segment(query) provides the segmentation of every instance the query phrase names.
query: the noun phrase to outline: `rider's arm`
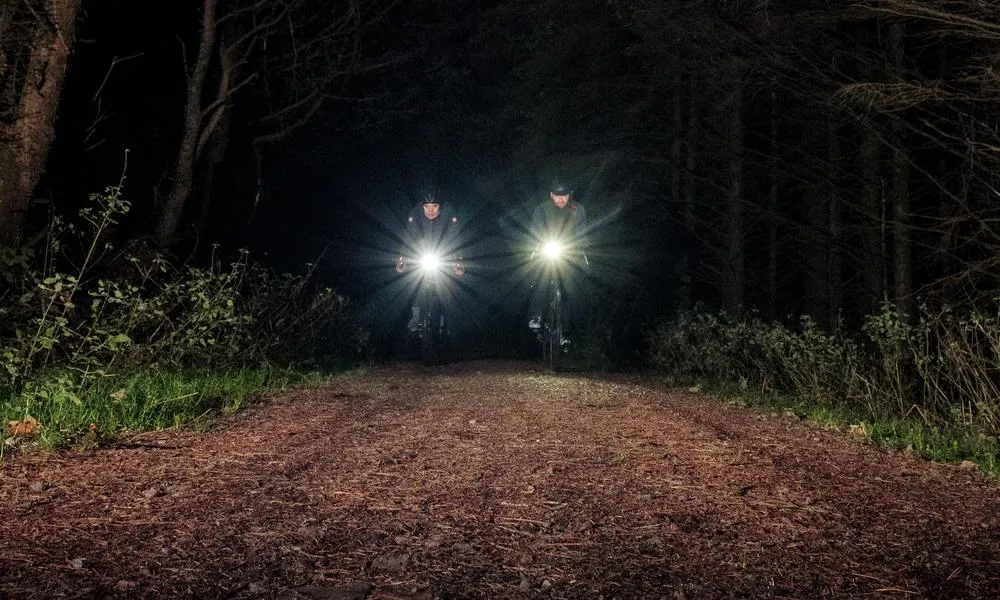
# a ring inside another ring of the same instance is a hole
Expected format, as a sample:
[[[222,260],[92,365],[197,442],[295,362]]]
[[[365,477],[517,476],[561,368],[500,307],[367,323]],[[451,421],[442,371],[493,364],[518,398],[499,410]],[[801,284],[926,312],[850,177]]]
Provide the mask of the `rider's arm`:
[[[446,220],[444,239],[442,245],[454,260],[453,271],[456,276],[460,276],[464,275],[464,265],[461,257],[457,252],[462,246],[464,242],[462,234],[462,223],[456,213],[449,204],[446,204],[441,216]]]
[[[543,203],[536,206],[532,212],[529,232],[534,243],[529,260],[533,260],[538,254],[544,242],[543,237],[545,229],[545,210],[546,204]]]
[[[403,240],[405,245],[412,249],[420,233],[419,228],[419,224],[416,219],[419,215],[414,207],[409,213],[403,231]],[[406,267],[406,258],[401,254],[397,259],[395,268],[397,272],[402,273]]]
[[[577,204],[574,218],[573,229],[573,235],[582,258],[584,269],[589,272],[591,265],[587,253],[588,245],[587,214],[584,205]]]

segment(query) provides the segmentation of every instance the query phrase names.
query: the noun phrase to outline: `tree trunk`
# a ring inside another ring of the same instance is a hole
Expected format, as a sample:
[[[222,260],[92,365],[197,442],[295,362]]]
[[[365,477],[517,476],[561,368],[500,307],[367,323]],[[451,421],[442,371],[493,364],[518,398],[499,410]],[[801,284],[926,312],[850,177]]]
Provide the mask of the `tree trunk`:
[[[885,262],[883,233],[884,229],[884,211],[879,164],[880,143],[875,132],[873,123],[864,123],[859,157],[862,174],[862,194],[863,210],[861,226],[863,253],[859,267],[863,273],[864,297],[869,305],[859,307],[863,313],[873,310],[885,297],[885,283],[884,266]]]
[[[769,187],[767,203],[768,209],[767,221],[768,239],[767,282],[767,316],[773,320],[778,314],[778,259],[779,255],[778,240],[778,202],[780,186],[780,178],[778,170],[778,136],[777,99],[773,81],[770,97],[769,183]]]
[[[723,307],[734,314],[742,311],[745,300],[744,209],[743,188],[742,184],[744,128],[742,113],[743,90],[741,82],[735,82],[727,105],[725,118],[728,124],[728,157],[726,206],[725,211],[725,263],[722,267],[723,278],[722,289]]]
[[[219,67],[218,84],[215,95],[218,105],[207,115],[208,121],[200,132],[195,159],[200,162],[202,176],[201,181],[200,200],[194,225],[199,233],[204,231],[209,221],[211,209],[213,185],[216,173],[220,167],[228,149],[231,132],[231,96],[237,85],[237,80],[241,73],[241,49],[238,44],[246,29],[241,20],[230,20],[223,25],[219,35]]]
[[[841,249],[842,242],[841,237],[840,178],[839,176],[842,157],[840,134],[835,116],[831,115],[828,118],[827,146],[829,170],[827,177],[828,197],[827,205],[828,213],[827,220],[829,245],[828,288],[829,294],[828,298],[829,318],[827,324],[831,329],[836,327],[843,300],[842,264]]]
[[[688,80],[688,104],[686,124],[684,128],[685,158],[683,199],[684,213],[684,228],[687,233],[687,241],[685,245],[686,281],[689,288],[689,301],[693,302],[695,296],[694,285],[697,280],[695,270],[700,261],[698,247],[695,243],[697,225],[695,215],[697,184],[695,173],[697,166],[697,153],[700,142],[699,137],[699,117],[697,97],[698,80],[696,74],[690,74]]]
[[[841,301],[841,271],[839,251],[840,220],[839,191],[840,136],[835,116],[831,114],[826,117],[826,127],[823,134],[826,139],[825,173],[822,190],[816,190],[807,212],[810,236],[808,265],[809,271],[807,277],[810,314],[825,327],[835,327]]]
[[[187,92],[182,137],[174,169],[172,184],[160,217],[156,232],[157,242],[161,249],[168,249],[174,241],[184,207],[191,193],[199,140],[202,132],[202,107],[201,98],[205,80],[215,43],[215,24],[216,0],[203,0],[203,8],[201,34],[196,62],[187,80]]]
[[[671,150],[671,163],[673,167],[671,186],[672,200],[681,206],[683,225],[687,226],[687,216],[690,210],[689,202],[690,198],[686,195],[686,183],[690,178],[690,174],[685,172],[686,161],[684,156],[685,144],[685,127],[683,75],[677,75],[675,81],[672,114],[674,135]],[[691,260],[689,244],[683,244],[678,271],[680,283],[676,301],[678,307],[686,309],[692,305],[693,292],[691,281]]]
[[[58,104],[75,33],[75,22],[79,7],[79,0],[49,0],[46,4],[46,18],[42,19],[32,42],[26,76],[16,98],[12,98],[16,109],[11,119],[0,122],[0,247],[19,244],[25,215],[35,188],[44,171],[50,147],[54,139]]]
[[[806,273],[806,289],[807,311],[818,323],[826,324],[829,320],[829,234],[828,224],[829,206],[827,192],[812,188],[806,197],[808,204],[806,212],[808,239],[806,246],[807,255],[805,259]]]
[[[906,129],[901,117],[894,115],[891,122],[894,144],[894,148],[891,165],[891,199],[893,214],[893,278],[895,303],[898,313],[904,318],[913,317],[913,307],[912,254],[910,225],[909,172],[909,160],[903,137]],[[896,23],[890,26],[889,39],[891,56],[896,77],[899,81],[905,80],[904,63],[905,56],[904,33],[904,24]]]
[[[215,177],[221,166],[228,148],[230,131],[230,120],[228,111],[220,117],[216,131],[212,135],[205,144],[199,163],[199,182],[197,214],[194,218],[193,226],[200,235],[208,226],[211,215]]]

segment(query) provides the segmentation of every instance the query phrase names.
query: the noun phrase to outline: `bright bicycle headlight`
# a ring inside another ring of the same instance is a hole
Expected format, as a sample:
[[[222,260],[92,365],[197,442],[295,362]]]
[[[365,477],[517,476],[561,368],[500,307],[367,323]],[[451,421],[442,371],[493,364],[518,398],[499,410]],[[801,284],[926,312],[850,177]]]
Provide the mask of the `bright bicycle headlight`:
[[[553,261],[557,260],[564,253],[564,246],[558,241],[553,240],[545,243],[542,248],[542,253],[548,260]]]
[[[419,260],[419,264],[421,269],[428,272],[438,270],[441,265],[441,259],[439,255],[432,253],[428,253],[421,256]]]

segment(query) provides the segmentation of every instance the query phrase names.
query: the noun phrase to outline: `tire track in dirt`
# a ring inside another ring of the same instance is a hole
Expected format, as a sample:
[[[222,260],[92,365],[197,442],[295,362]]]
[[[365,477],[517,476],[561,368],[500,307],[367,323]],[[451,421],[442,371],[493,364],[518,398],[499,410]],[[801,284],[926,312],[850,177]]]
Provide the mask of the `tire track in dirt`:
[[[206,433],[164,432],[143,436],[144,447],[8,458],[0,471],[0,501],[6,515],[0,527],[0,597],[397,598],[991,598],[1000,587],[1000,486],[977,474],[875,449],[803,423],[652,385],[640,379],[552,374],[518,363],[483,361],[435,367],[393,364],[316,389],[289,392],[228,420]]]

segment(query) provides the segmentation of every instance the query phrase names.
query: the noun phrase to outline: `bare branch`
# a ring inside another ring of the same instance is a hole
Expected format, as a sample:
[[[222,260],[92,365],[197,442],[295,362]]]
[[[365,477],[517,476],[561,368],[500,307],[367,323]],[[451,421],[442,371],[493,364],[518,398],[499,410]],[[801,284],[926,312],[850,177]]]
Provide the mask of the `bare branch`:
[[[933,2],[917,2],[909,0],[868,0],[864,3],[874,12],[909,18],[920,18],[943,25],[960,26],[965,29],[957,29],[953,31],[963,31],[980,36],[984,35],[1000,37],[1000,22],[986,20],[986,15],[996,16],[996,4],[985,5],[971,1],[957,2],[944,2],[940,0]],[[980,8],[983,12],[983,17],[959,13],[958,9],[974,10]],[[946,10],[949,5],[953,6],[953,10]]]
[[[267,134],[259,135],[254,138],[254,144],[272,143],[284,140],[291,135],[294,131],[307,123],[319,110],[324,100],[323,96],[317,95],[304,113],[294,122],[284,126],[280,130]]]
[[[92,97],[93,102],[97,100],[110,77],[111,74],[115,66],[126,61],[143,56],[145,54],[141,52],[122,58],[114,57],[103,79]]]

